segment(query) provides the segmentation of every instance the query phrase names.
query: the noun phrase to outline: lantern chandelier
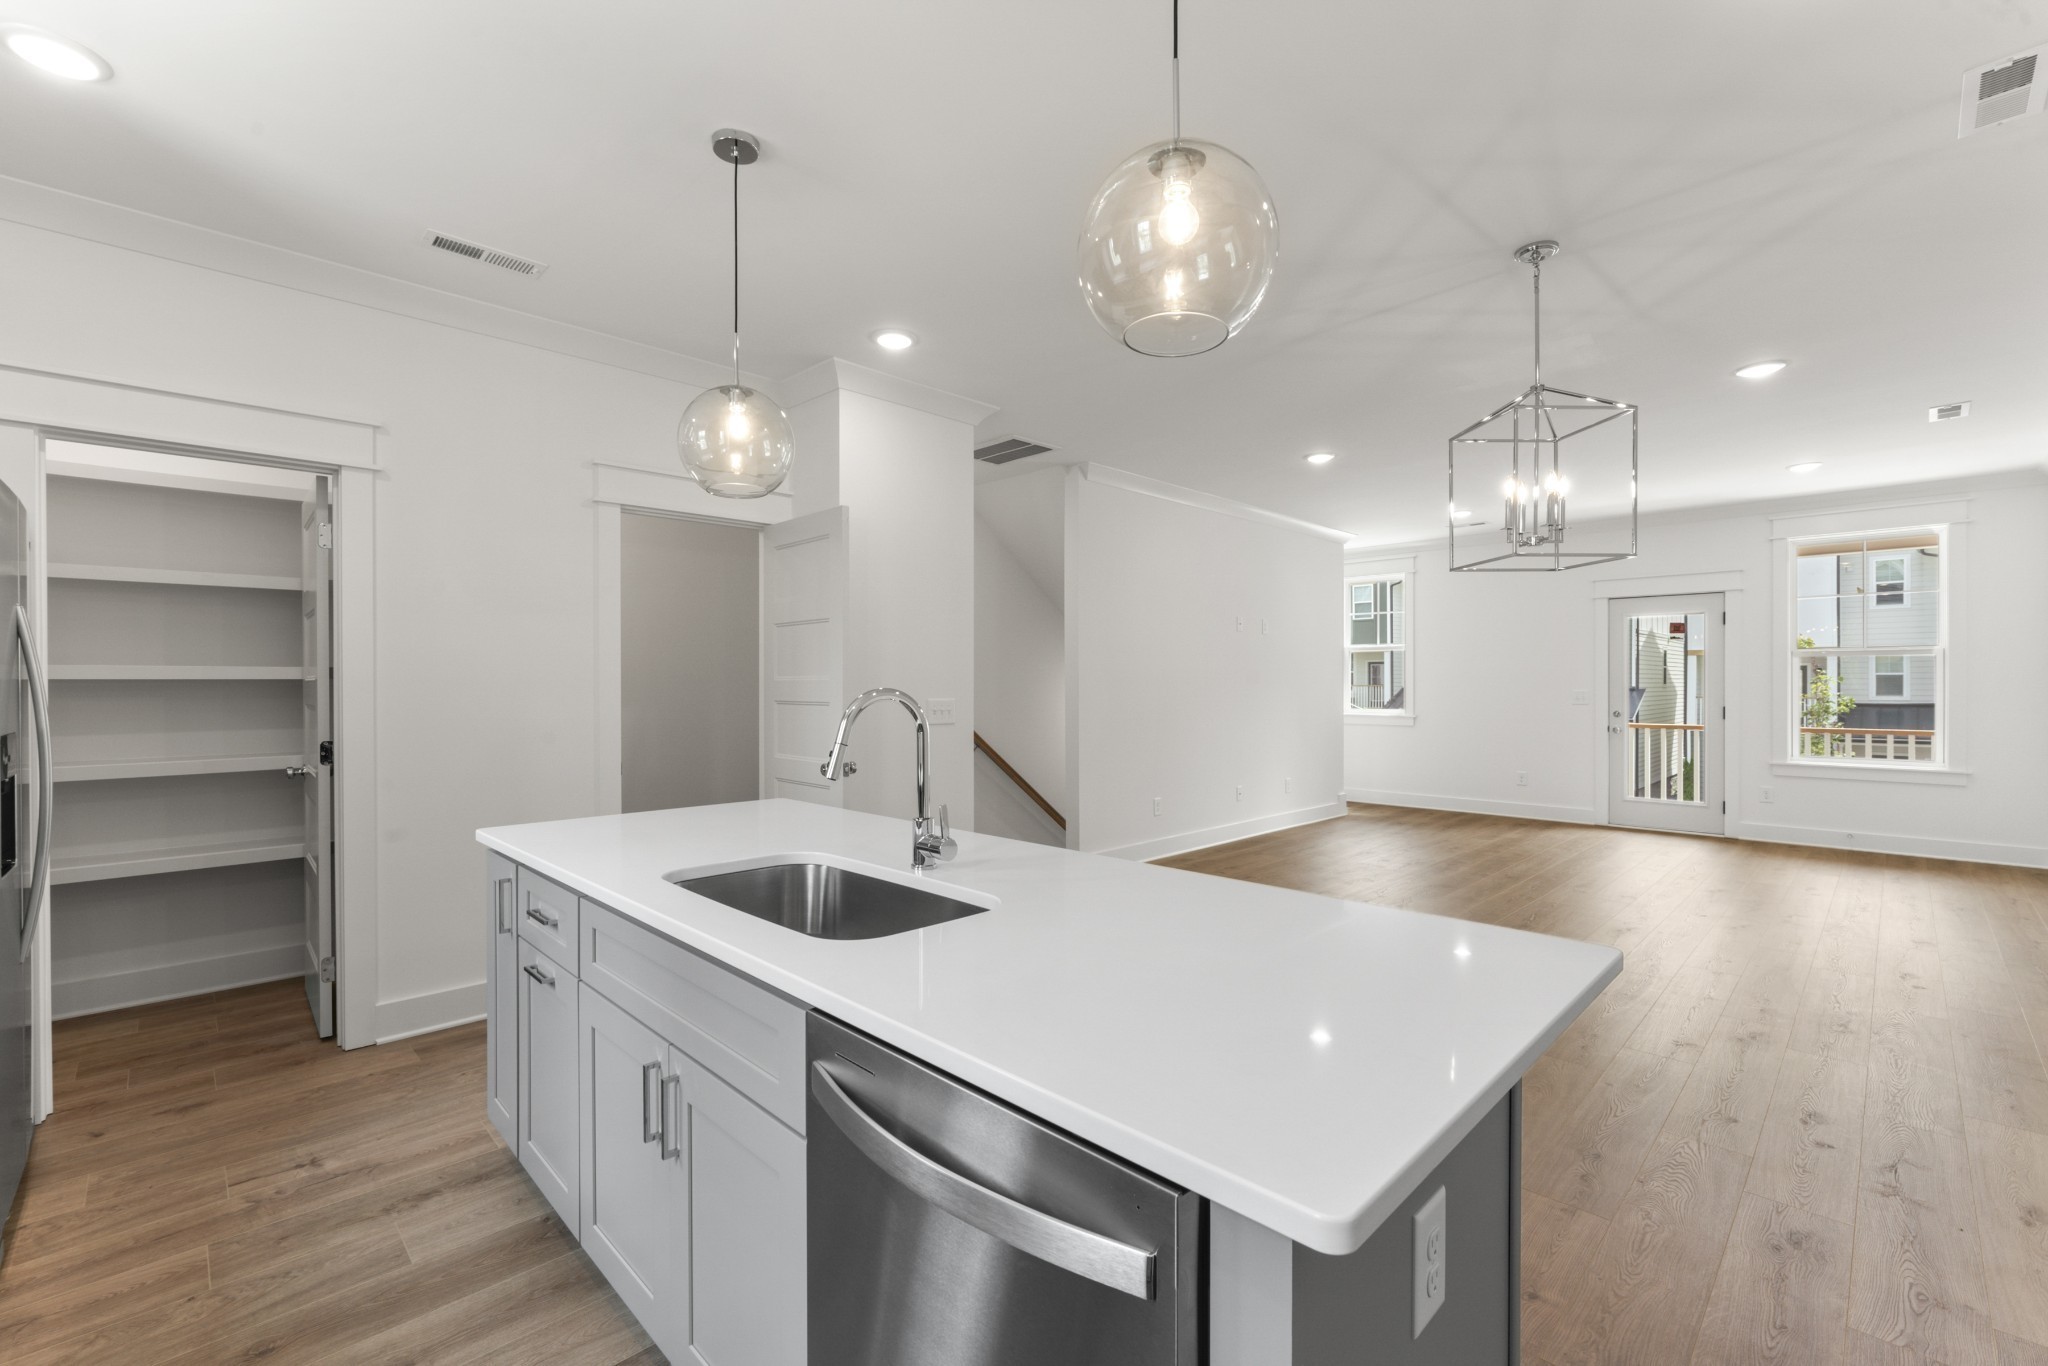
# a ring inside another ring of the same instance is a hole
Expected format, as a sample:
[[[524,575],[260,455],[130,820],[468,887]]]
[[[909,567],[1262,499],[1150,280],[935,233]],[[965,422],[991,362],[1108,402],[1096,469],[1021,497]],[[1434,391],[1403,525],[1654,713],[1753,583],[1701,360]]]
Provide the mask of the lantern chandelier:
[[[1450,566],[1451,570],[1554,571],[1632,558],[1637,554],[1637,406],[1556,388],[1542,382],[1541,273],[1543,263],[1559,252],[1559,243],[1547,239],[1518,247],[1513,257],[1531,267],[1534,308],[1534,367],[1532,383],[1523,394],[1452,436],[1448,442]],[[1584,482],[1589,475],[1605,476],[1592,492],[1614,502],[1625,477],[1628,516],[1625,548],[1618,529],[1601,535],[1573,535],[1566,510],[1574,489],[1565,461],[1569,449],[1573,473]],[[1503,520],[1498,533],[1467,520],[1480,498],[1498,498]],[[1460,506],[1461,479],[1470,502]]]
[[[739,168],[758,160],[761,144],[753,135],[734,129],[720,129],[712,137],[713,154],[732,165],[733,279],[733,383],[706,390],[687,406],[678,430],[678,447],[685,466],[698,483],[715,496],[739,499],[760,497],[774,491],[785,479],[793,459],[793,441],[787,417],[771,398],[742,384],[739,360]]]
[[[1115,168],[1091,200],[1078,243],[1078,284],[1097,323],[1131,349],[1151,356],[1184,357],[1215,349],[1243,328],[1261,304],[1272,277],[1277,254],[1277,220],[1270,195],[1255,169],[1226,147],[1180,136],[1179,1],[1172,0],[1172,137],[1139,149]]]

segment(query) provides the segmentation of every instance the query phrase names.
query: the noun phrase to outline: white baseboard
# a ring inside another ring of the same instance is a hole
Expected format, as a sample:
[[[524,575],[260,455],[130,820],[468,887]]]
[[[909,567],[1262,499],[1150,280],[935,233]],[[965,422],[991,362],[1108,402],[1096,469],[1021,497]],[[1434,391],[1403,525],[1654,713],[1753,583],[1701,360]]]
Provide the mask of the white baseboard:
[[[373,1033],[376,1044],[387,1043],[468,1023],[483,1018],[486,1012],[486,986],[479,982],[377,1004]]]
[[[1299,809],[1117,847],[1090,851],[1108,856],[1143,861],[1175,855],[1285,829],[1340,817],[1347,813],[1342,801],[1319,806]]]
[[[1961,861],[2031,867],[2048,867],[2048,848],[1921,837],[1819,829],[1751,821],[1733,821],[1728,834],[1741,839]]]
[[[1346,789],[1343,795],[1347,801],[1557,822],[1587,824],[1597,823],[1594,811],[1588,808],[1530,803],[1498,801],[1426,794],[1359,789]]]
[[[52,982],[52,1019],[63,1019],[303,976],[304,946],[295,943],[200,959]]]

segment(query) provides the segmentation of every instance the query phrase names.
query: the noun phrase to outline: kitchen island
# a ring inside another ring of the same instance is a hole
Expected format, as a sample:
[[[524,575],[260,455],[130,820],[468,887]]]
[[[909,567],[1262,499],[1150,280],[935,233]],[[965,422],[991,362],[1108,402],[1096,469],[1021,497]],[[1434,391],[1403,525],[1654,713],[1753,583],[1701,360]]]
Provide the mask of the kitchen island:
[[[1366,1344],[1392,1362],[1515,1360],[1520,1077],[1621,968],[1608,948],[962,832],[955,861],[912,874],[908,822],[780,799],[481,830],[490,857],[492,1116],[597,1263],[673,1359],[713,1322],[726,1337],[720,1361],[802,1363],[806,1210],[803,1145],[827,1086],[807,1079],[803,1017],[812,1010],[1197,1197],[1201,1214],[1172,1268],[1201,1282],[1196,1335],[1212,1366],[1353,1360]],[[791,860],[844,869],[954,898],[974,912],[922,929],[868,939],[819,939],[678,887],[675,881]],[[662,1251],[652,1195],[615,1193],[661,1176],[691,1137],[749,1154],[680,1207],[701,1224],[707,1198],[732,1225],[725,1245],[714,1228],[682,1250]],[[1439,1191],[1449,1192],[1448,1228],[1431,1239],[1410,1215],[1446,1220]],[[657,1284],[674,1273],[695,1290]]]

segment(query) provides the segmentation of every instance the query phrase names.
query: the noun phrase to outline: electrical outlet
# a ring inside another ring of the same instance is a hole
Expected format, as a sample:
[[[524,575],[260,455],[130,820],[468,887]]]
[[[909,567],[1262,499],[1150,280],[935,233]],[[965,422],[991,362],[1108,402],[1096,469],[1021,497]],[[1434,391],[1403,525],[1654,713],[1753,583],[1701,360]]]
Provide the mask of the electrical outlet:
[[[1582,689],[1571,692],[1571,704],[1579,706],[1590,705],[1590,691]]]
[[[1269,633],[1268,624],[1266,618],[1260,617],[1260,624],[1261,634],[1265,635]]]
[[[1283,779],[1283,793],[1287,794],[1291,794],[1291,777],[1287,777]]]
[[[1528,786],[1528,776],[1526,771],[1518,771],[1516,775],[1516,784],[1519,786]]]
[[[1413,1335],[1418,1338],[1444,1303],[1446,1289],[1446,1228],[1447,1190],[1440,1187],[1414,1215]]]
[[[933,698],[926,703],[925,710],[928,723],[932,725],[948,725],[955,724],[954,710],[956,703],[955,699],[945,698]]]
[[[1241,784],[1235,786],[1235,799],[1240,802],[1244,799],[1244,788]]]
[[[1773,802],[1773,790],[1770,786],[1765,786],[1760,789],[1760,801],[1765,804],[1769,804]]]
[[[1163,799],[1156,796],[1152,800],[1152,813],[1155,817],[1163,815]]]
[[[1235,619],[1235,629],[1239,632],[1244,631],[1244,618],[1238,615]]]

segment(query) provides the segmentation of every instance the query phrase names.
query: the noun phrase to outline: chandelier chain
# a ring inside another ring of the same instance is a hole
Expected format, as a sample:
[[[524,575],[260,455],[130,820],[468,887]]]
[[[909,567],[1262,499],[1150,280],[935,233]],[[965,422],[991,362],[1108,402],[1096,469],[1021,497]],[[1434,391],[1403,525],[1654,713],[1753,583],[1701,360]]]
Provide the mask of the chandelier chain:
[[[1179,41],[1179,0],[1172,0],[1172,138],[1175,145],[1181,141]]]

